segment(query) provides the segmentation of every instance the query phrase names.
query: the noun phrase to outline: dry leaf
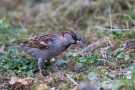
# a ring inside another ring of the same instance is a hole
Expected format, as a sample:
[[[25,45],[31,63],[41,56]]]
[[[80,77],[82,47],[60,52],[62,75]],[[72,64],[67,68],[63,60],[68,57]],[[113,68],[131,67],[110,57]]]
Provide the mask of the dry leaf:
[[[55,89],[57,88],[53,87],[49,90],[57,90]]]
[[[73,65],[71,69],[73,72],[80,73],[81,69],[80,71],[80,68],[75,65],[74,66]]]
[[[33,83],[34,79],[35,78],[30,77],[24,78],[23,79],[16,77],[11,77],[11,80],[9,82],[12,86],[16,87],[20,87],[24,85],[29,85]]]
[[[78,86],[74,86],[73,85],[72,90],[78,90]]]
[[[12,77],[10,81],[8,82],[12,85],[17,82],[18,78],[16,77]]]
[[[37,90],[48,90],[48,88],[46,84],[39,84],[37,88]]]
[[[128,49],[130,50],[126,51],[126,53],[130,53],[135,51],[135,49]]]

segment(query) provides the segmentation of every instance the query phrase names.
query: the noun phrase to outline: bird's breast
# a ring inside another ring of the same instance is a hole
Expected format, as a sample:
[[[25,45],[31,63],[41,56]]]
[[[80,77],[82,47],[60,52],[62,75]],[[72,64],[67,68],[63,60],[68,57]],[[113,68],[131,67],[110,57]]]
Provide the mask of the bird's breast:
[[[53,43],[52,41],[52,46],[51,44],[49,51],[50,49],[50,54],[55,56],[59,55],[67,49],[70,45],[65,45],[63,40],[58,40],[56,39]]]

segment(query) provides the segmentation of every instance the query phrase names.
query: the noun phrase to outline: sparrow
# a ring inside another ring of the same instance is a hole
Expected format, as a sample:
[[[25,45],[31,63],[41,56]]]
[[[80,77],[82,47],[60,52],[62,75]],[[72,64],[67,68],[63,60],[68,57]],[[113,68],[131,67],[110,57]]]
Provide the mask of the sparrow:
[[[82,37],[80,33],[74,30],[66,30],[64,31],[53,33],[46,34],[37,36],[34,38],[20,44],[20,48],[24,50],[26,52],[31,56],[38,60],[38,65],[39,71],[41,76],[43,76],[41,67],[44,60],[47,60],[45,61],[50,62],[51,59],[59,55],[63,52],[72,44],[79,44],[82,48],[83,44],[82,41]]]

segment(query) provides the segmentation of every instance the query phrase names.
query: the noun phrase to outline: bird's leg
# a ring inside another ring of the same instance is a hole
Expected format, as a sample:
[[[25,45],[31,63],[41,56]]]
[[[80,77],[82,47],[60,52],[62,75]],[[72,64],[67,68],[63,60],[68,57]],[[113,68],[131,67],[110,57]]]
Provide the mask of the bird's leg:
[[[43,60],[42,59],[38,59],[38,66],[41,78],[42,77],[43,78],[44,77],[42,71],[41,67],[42,65]]]

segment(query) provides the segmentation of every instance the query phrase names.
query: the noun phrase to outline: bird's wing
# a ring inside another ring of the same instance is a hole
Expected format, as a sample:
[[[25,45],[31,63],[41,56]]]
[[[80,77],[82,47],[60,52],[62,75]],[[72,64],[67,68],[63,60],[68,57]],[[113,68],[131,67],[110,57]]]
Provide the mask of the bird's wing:
[[[54,41],[57,36],[56,34],[58,33],[53,33],[55,34],[49,34],[38,36],[33,39],[28,40],[30,41],[24,42],[23,42],[27,47],[36,48],[43,49],[44,48],[48,48],[49,41],[50,43],[51,41],[52,43],[53,39]]]

